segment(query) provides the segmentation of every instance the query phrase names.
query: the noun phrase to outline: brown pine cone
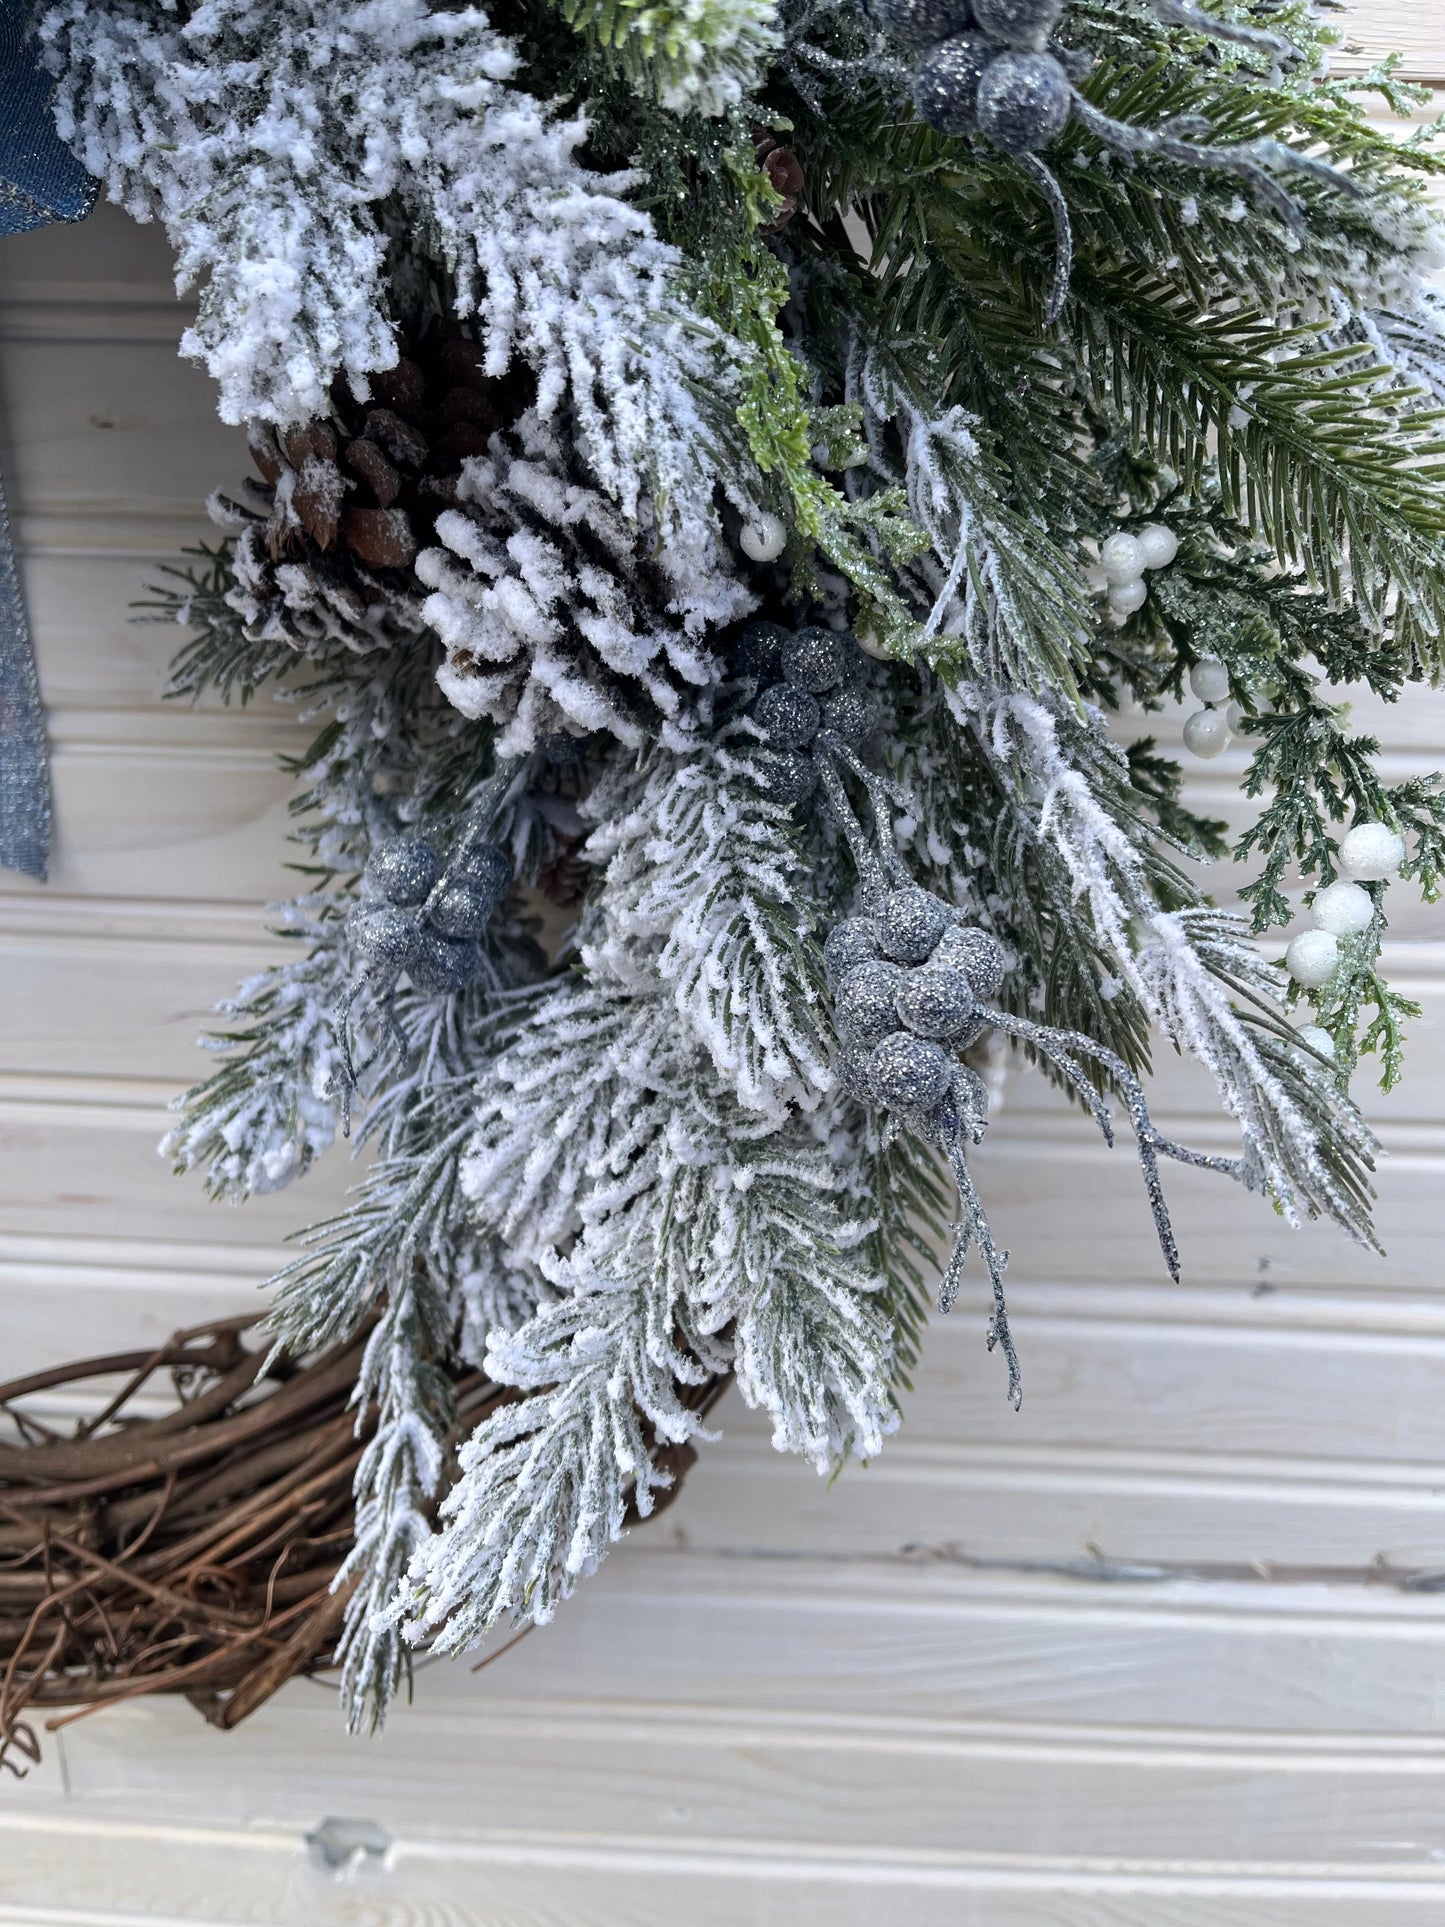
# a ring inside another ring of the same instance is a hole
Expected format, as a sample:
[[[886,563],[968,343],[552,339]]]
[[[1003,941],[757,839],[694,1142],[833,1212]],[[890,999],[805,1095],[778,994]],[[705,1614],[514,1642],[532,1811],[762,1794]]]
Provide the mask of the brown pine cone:
[[[559,838],[557,850],[551,861],[542,868],[538,877],[538,886],[549,901],[561,908],[572,908],[582,901],[593,875],[593,869],[579,854],[584,838],[572,840]]]
[[[284,638],[303,651],[337,638],[362,651],[394,642],[401,631],[422,629],[420,593],[410,568],[420,548],[432,542],[436,515],[454,502],[461,463],[486,451],[490,435],[514,421],[531,399],[526,377],[485,375],[481,350],[456,323],[434,323],[405,346],[395,367],[371,377],[371,398],[359,402],[342,379],[333,386],[330,417],[285,430],[256,422],[248,431],[248,445],[261,479],[246,481],[244,501],[216,497],[217,517],[239,530],[234,560],[236,586],[228,597],[253,638]]]
[[[780,145],[775,135],[767,129],[755,125],[753,132],[755,157],[773,189],[782,199],[782,205],[770,220],[759,231],[765,235],[776,235],[787,226],[797,211],[805,181],[803,170],[793,150]]]

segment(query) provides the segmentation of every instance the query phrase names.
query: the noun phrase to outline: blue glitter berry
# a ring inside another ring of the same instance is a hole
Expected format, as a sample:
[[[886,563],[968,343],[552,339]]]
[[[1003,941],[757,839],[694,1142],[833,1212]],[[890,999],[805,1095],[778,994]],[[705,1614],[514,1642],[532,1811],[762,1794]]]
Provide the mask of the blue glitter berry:
[[[954,925],[943,932],[930,960],[935,964],[956,967],[964,971],[976,996],[982,1001],[990,1002],[997,996],[1005,975],[1003,950],[997,939],[980,929]]]
[[[449,878],[465,879],[490,895],[495,906],[508,894],[512,880],[512,866],[504,850],[494,844],[483,842],[456,859],[449,866]]]
[[[888,33],[910,52],[920,52],[954,36],[971,25],[973,11],[970,0],[878,0],[878,13]]]
[[[1049,145],[1069,119],[1073,96],[1066,72],[1054,55],[1043,52],[1004,52],[993,59],[978,85],[976,103],[978,130],[1003,152],[1015,155],[1035,152]]]
[[[865,691],[856,687],[845,686],[827,695],[821,704],[822,728],[834,734],[851,747],[860,746],[877,724],[877,706]]]
[[[408,967],[417,952],[420,941],[420,928],[415,915],[406,909],[387,903],[362,903],[351,910],[346,921],[348,935],[363,960],[363,968],[373,973],[399,972]]]
[[[876,1102],[914,1114],[929,1114],[951,1086],[952,1060],[939,1044],[902,1032],[882,1038],[867,1061],[866,1076]]]
[[[450,877],[443,880],[428,901],[426,915],[428,925],[444,936],[454,939],[477,938],[489,922],[497,906],[497,897],[485,884],[467,877]]]
[[[817,773],[812,757],[802,750],[768,750],[760,753],[754,762],[758,780],[765,793],[774,801],[788,807],[795,807],[807,801],[817,787]]]
[[[482,963],[480,948],[475,942],[450,938],[427,927],[421,931],[416,953],[410,960],[407,967],[414,988],[424,996],[442,996],[461,991],[476,981],[481,973]]]
[[[970,981],[962,969],[931,963],[910,972],[896,995],[898,1012],[907,1028],[917,1036],[945,1041],[958,1041],[971,1031],[971,1037],[978,1035],[983,1027],[983,1020],[977,1016],[977,1003]]]
[[[961,33],[928,53],[914,69],[910,84],[914,102],[921,119],[938,131],[953,137],[974,133],[978,123],[978,98],[980,83],[994,56],[994,51],[979,33]]]
[[[373,849],[365,874],[365,887],[397,906],[410,906],[423,902],[435,883],[440,867],[436,853],[423,839],[402,836],[390,839]]]

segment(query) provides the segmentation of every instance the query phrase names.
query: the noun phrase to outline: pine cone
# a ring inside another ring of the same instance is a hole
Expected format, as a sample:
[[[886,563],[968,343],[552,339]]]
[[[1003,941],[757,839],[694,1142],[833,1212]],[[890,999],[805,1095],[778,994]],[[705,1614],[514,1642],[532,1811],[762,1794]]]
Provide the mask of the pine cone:
[[[595,485],[564,409],[545,420],[529,409],[510,432],[493,436],[486,454],[468,462],[457,488],[457,505],[437,516],[436,546],[421,552],[416,577],[433,590],[423,613],[448,650],[437,679],[445,695],[467,718],[489,717],[502,726],[498,754],[523,754],[546,737],[606,732],[635,747],[669,727],[687,733],[704,716],[718,672],[710,635],[748,612],[753,599],[710,529],[694,528],[690,545],[660,543],[653,510],[645,504],[635,525]]]
[[[775,135],[765,128],[755,126],[753,132],[755,157],[773,189],[782,199],[783,204],[759,232],[765,235],[776,235],[787,226],[796,213],[805,182],[803,170],[794,151],[779,144]]]
[[[527,404],[526,386],[519,379],[487,377],[479,347],[454,324],[437,324],[408,344],[394,368],[372,377],[372,396],[359,402],[340,380],[333,389],[331,417],[286,430],[254,422],[247,441],[261,479],[246,481],[243,501],[213,497],[214,517],[239,531],[233,563],[236,585],[227,598],[254,639],[284,639],[303,652],[337,638],[360,652],[384,646],[425,627],[412,565],[419,551],[433,540],[436,516],[455,501],[461,463],[485,451],[492,432],[512,422]]]

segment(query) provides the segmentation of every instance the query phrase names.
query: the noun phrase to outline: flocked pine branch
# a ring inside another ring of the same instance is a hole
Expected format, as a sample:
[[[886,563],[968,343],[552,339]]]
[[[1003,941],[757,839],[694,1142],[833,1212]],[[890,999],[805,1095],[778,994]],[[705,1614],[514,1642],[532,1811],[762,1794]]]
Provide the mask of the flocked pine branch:
[[[720,744],[681,757],[652,751],[636,771],[611,771],[589,802],[589,813],[602,820],[588,847],[593,861],[608,863],[600,957],[626,982],[645,958],[642,987],[667,990],[680,1018],[744,1108],[781,1118],[794,1106],[812,1110],[836,1085],[818,1012],[824,988],[818,930],[801,889],[802,858],[790,812],[765,793],[744,742],[730,749]]]
[[[650,492],[682,533],[710,516],[709,438],[698,391],[725,376],[726,344],[682,305],[672,283],[678,259],[626,197],[635,176],[591,172],[575,158],[588,130],[514,87],[518,55],[477,8],[434,8],[419,0],[349,7],[341,0],[310,0],[280,8],[254,0],[216,0],[182,20],[166,0],[64,0],[43,13],[38,31],[58,76],[57,119],[62,135],[136,219],[161,219],[178,249],[178,286],[204,281],[200,316],[182,348],[204,359],[220,386],[223,419],[295,422],[326,412],[328,387],[339,373],[363,393],[369,376],[396,364],[383,204],[395,204],[407,225],[425,233],[453,276],[456,312],[477,315],[488,371],[501,376],[516,355],[533,367],[543,416],[570,397],[582,446],[599,481],[630,515]]]
[[[1276,980],[1249,942],[1243,920],[1186,900],[1167,910],[1151,882],[1137,831],[1103,800],[1126,783],[1103,734],[1030,697],[960,685],[946,693],[947,707],[984,755],[1011,816],[1009,835],[1048,843],[1064,866],[1071,896],[1084,907],[1102,953],[1167,1040],[1208,1068],[1243,1137],[1246,1180],[1269,1193],[1289,1219],[1326,1214],[1364,1242],[1374,1242],[1368,1211],[1374,1138],[1353,1107],[1333,1086],[1321,1091],[1308,1056],[1289,1043],[1273,992]]]
[[[444,1650],[471,1643],[501,1616],[545,1620],[622,1531],[630,1502],[644,1517],[665,1474],[657,1463],[662,1446],[699,1436],[698,1395],[717,1374],[733,1369],[745,1397],[769,1412],[777,1445],[803,1452],[824,1469],[845,1451],[873,1452],[897,1420],[888,1392],[894,1337],[865,1252],[869,1226],[840,1214],[840,1175],[823,1145],[797,1126],[778,1129],[740,1112],[671,1015],[669,999],[590,984],[546,992],[529,1027],[483,1080],[478,1130],[465,1171],[483,1230],[501,1237],[567,1236],[565,1256],[553,1242],[539,1256],[557,1298],[513,1334],[493,1337],[486,1358],[491,1375],[530,1394],[486,1423],[462,1452],[463,1475],[443,1505],[444,1530],[417,1555],[406,1599],[415,1632],[435,1636]],[[578,1093],[578,1040],[607,1031],[606,1086],[595,1050]]]

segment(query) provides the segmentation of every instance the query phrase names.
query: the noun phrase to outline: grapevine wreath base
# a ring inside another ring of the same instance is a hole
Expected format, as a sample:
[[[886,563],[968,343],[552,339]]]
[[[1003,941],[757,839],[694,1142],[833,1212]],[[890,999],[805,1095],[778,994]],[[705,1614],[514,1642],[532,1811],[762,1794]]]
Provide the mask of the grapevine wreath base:
[[[68,1709],[44,1722],[51,1731],[104,1706],[151,1693],[181,1694],[220,1729],[234,1728],[294,1676],[323,1672],[332,1664],[351,1585],[339,1576],[354,1536],[353,1478],[375,1418],[351,1401],[370,1325],[336,1348],[301,1364],[268,1352],[260,1309],[177,1332],[159,1348],[68,1363],[0,1385],[0,1409],[13,1436],[0,1444],[0,1763],[19,1776],[41,1755],[31,1715],[38,1708]],[[465,1369],[454,1378],[453,1443],[462,1439],[494,1408],[517,1394]],[[120,1378],[116,1394],[64,1436],[26,1409],[29,1402],[94,1404],[94,1380]],[[663,1454],[674,1483],[654,1499],[653,1513],[673,1497],[696,1452],[684,1443]],[[698,1388],[700,1405],[713,1404],[727,1381]]]

